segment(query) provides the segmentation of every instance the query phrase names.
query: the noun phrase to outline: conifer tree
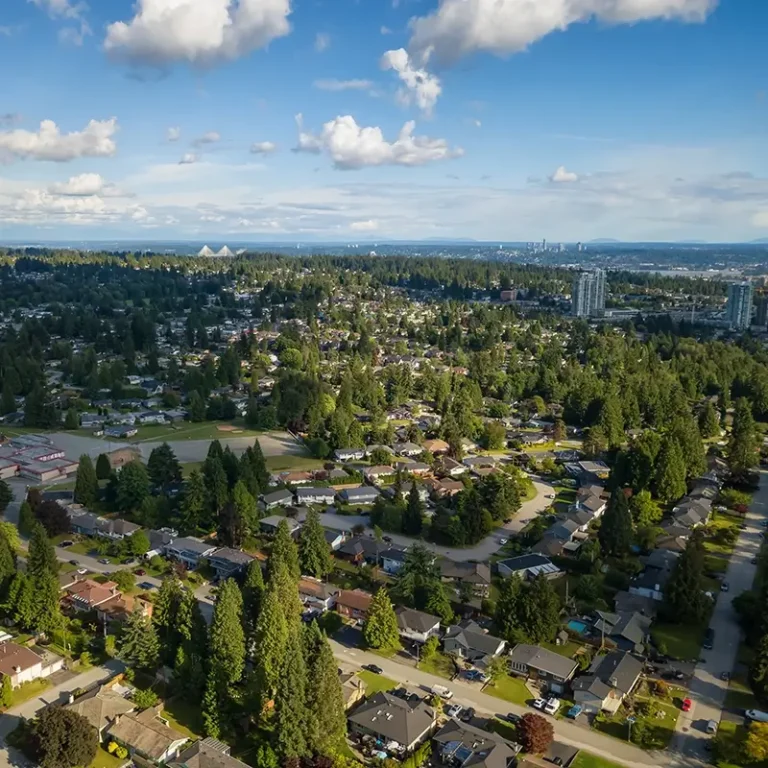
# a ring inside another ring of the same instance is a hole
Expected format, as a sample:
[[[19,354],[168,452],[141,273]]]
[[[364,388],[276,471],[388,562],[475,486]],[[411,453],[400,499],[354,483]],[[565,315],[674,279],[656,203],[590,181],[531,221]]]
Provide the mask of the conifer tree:
[[[199,470],[193,470],[185,482],[180,508],[184,529],[193,534],[203,522],[206,516],[206,490],[205,481],[202,474]]]
[[[603,554],[621,557],[628,553],[632,538],[632,520],[627,499],[623,489],[618,488],[613,491],[610,503],[601,520],[598,536]]]
[[[274,571],[283,564],[286,568],[288,573],[297,583],[301,574],[298,551],[296,544],[290,533],[286,520],[281,520],[278,526],[273,540],[268,563],[268,573],[271,578]]]
[[[732,430],[727,449],[727,461],[732,473],[736,475],[742,475],[752,468],[757,464],[758,450],[758,440],[750,404],[745,398],[740,398],[735,402]]]
[[[399,650],[401,646],[397,619],[390,599],[385,589],[381,587],[374,595],[371,601],[368,616],[364,624],[362,632],[365,645],[370,648],[378,650]]]
[[[97,458],[95,469],[98,480],[109,480],[112,470],[111,464],[107,455],[101,452]]]
[[[165,663],[169,664],[173,662],[180,639],[178,628],[178,612],[182,597],[182,587],[180,581],[174,577],[168,577],[163,580],[154,602],[152,614],[152,622],[156,630],[161,646],[161,654]]]
[[[308,755],[308,743],[307,671],[303,652],[301,632],[293,632],[288,639],[280,675],[280,681],[275,698],[275,740],[274,747],[277,754],[284,760]]]
[[[288,639],[288,632],[284,609],[279,600],[279,591],[269,583],[256,625],[254,646],[258,651],[255,661],[255,695],[260,709],[273,698],[280,682],[281,669]]]
[[[74,493],[74,499],[76,503],[81,504],[87,507],[92,506],[97,499],[99,490],[97,474],[91,459],[86,453],[80,456],[76,478]]]
[[[301,571],[316,578],[323,578],[333,570],[333,565],[330,546],[325,537],[325,532],[321,524],[318,512],[311,508],[307,514],[305,522],[300,531],[299,544],[299,557]]]
[[[403,531],[406,535],[417,537],[421,535],[423,522],[423,506],[419,497],[418,488],[414,480],[408,493],[407,502],[402,521]]]
[[[669,503],[676,501],[686,493],[686,464],[679,444],[675,438],[668,435],[663,441],[656,460],[654,474],[653,484],[656,496],[664,503]]]
[[[711,401],[707,400],[699,416],[699,428],[702,437],[706,439],[713,438],[720,434],[720,420],[717,412]]]
[[[256,628],[260,614],[265,591],[265,587],[261,563],[254,559],[248,564],[242,588],[243,606],[243,624],[246,637],[246,643],[249,651],[253,648]]]
[[[160,645],[154,625],[149,618],[145,615],[143,607],[140,602],[136,601],[133,611],[129,617],[124,628],[120,644],[120,656],[127,662],[141,669],[153,670],[157,667],[159,660]]]
[[[30,539],[27,561],[27,575],[33,580],[42,578],[49,575],[57,577],[59,566],[55,551],[41,523],[35,523]]]

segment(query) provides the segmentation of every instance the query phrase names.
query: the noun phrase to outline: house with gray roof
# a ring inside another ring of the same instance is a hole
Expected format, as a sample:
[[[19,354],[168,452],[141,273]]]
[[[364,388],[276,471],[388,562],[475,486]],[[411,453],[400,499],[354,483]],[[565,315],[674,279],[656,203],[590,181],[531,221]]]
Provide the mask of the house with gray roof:
[[[272,510],[278,507],[289,505],[293,503],[293,493],[286,489],[282,489],[266,494],[261,497],[261,501],[264,509],[268,511]]]
[[[587,712],[595,713],[602,710],[613,714],[617,711],[626,697],[634,690],[642,674],[643,664],[636,656],[620,651],[616,651],[603,656],[597,656],[590,667],[587,675],[581,676],[572,682],[575,702],[582,705]]]
[[[206,558],[218,548],[209,543],[193,537],[182,537],[175,539],[165,547],[165,553],[167,557],[180,561],[190,570],[197,568],[201,561]]]
[[[613,612],[596,611],[594,623],[592,629],[594,633],[609,639],[614,643],[619,650],[627,652],[642,653],[650,631],[651,619],[636,612]]]
[[[487,563],[476,563],[465,561],[459,562],[444,557],[439,563],[442,582],[451,583],[459,591],[463,585],[470,585],[476,597],[487,597],[490,590],[492,579],[490,567]]]
[[[401,606],[395,611],[397,618],[398,626],[401,637],[416,642],[424,644],[431,636],[438,636],[440,631],[440,618],[424,612]]]
[[[296,489],[296,499],[298,504],[302,504],[309,505],[313,504],[322,505],[331,505],[334,501],[336,493],[334,489],[329,487],[305,487]]]
[[[487,633],[477,624],[469,619],[457,625],[450,626],[445,634],[443,642],[445,652],[455,655],[480,668],[484,668],[492,658],[500,655],[506,647],[506,641]]]
[[[339,498],[342,502],[352,506],[359,505],[370,505],[375,502],[379,495],[378,489],[372,486],[362,486],[355,488],[345,488],[338,494]]]
[[[535,645],[519,644],[511,652],[509,658],[510,673],[530,679],[543,681],[547,683],[550,690],[555,693],[562,693],[568,683],[573,677],[578,667],[576,662],[566,657]]]
[[[541,554],[530,553],[498,561],[497,566],[499,575],[503,577],[516,577],[529,581],[541,575],[548,579],[556,578],[562,575],[562,571],[547,557]]]
[[[248,566],[255,558],[251,555],[245,552],[227,547],[223,547],[217,549],[207,556],[207,560],[215,572],[217,581],[223,581],[245,570]]]
[[[196,741],[179,754],[173,762],[169,764],[169,768],[249,768],[247,764],[231,756],[229,745],[211,737]]]
[[[348,717],[350,730],[358,734],[371,735],[382,740],[392,751],[404,753],[413,751],[429,737],[437,725],[437,713],[435,709],[420,700],[413,705],[405,700],[386,692],[379,692],[358,706]]]
[[[445,724],[433,737],[436,752],[440,757],[442,763],[455,768],[508,768],[521,750],[521,746],[506,740],[499,735],[473,726],[455,719],[449,719]]]

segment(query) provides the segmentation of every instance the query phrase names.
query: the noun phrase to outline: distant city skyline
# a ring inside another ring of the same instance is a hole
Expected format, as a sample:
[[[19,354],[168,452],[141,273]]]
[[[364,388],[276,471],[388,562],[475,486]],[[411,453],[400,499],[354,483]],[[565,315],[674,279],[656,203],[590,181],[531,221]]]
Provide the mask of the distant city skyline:
[[[6,0],[0,9],[0,66],[6,74],[0,99],[0,241],[186,239],[221,246],[227,241],[373,242],[472,239],[484,242],[584,243],[609,237],[625,242],[748,242],[768,237],[768,51],[761,38],[768,25],[768,4],[713,0],[538,0],[533,6],[526,0],[338,0],[324,4],[301,0],[29,0]]]

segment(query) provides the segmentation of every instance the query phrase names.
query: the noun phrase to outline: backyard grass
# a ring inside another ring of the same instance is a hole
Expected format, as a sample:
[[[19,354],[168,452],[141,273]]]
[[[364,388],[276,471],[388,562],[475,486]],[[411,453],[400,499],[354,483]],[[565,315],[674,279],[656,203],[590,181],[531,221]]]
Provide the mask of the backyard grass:
[[[619,764],[611,762],[593,754],[582,751],[580,751],[571,763],[569,768],[622,768]]]
[[[46,679],[39,679],[24,683],[13,691],[13,701],[12,706],[17,706],[29,700],[38,696],[45,690],[50,687],[50,682]]]
[[[699,658],[704,628],[685,625],[680,625],[658,622],[651,627],[651,634],[653,641],[657,648],[665,648],[668,655],[679,660],[694,660]]]
[[[541,643],[541,647],[548,649],[550,651],[571,659],[575,658],[577,652],[583,647],[582,644],[574,641],[568,641],[566,644],[558,645],[555,643],[547,643],[545,642]]]
[[[502,678],[495,683],[488,685],[484,690],[484,692],[510,702],[517,704],[524,705],[534,697],[522,681],[518,678],[507,675]]]
[[[516,741],[517,737],[517,731],[515,725],[497,718],[495,718],[489,721],[488,728],[489,730],[502,736],[502,737],[511,741]]]
[[[637,745],[647,749],[663,749],[667,747],[674,734],[675,727],[680,710],[674,703],[656,698],[637,696],[635,700],[636,704],[647,702],[651,705],[649,714],[643,715],[636,714],[637,721],[633,728],[642,722],[647,728],[647,736],[645,742]],[[627,712],[622,706],[615,715],[610,716],[604,715],[594,721],[593,725],[596,730],[619,739],[626,740],[628,735]]]
[[[324,463],[322,460],[316,459],[309,456],[297,454],[285,454],[283,455],[269,456],[265,459],[267,468],[273,472],[288,470],[297,471],[321,469]]]
[[[390,678],[365,670],[361,670],[357,673],[359,678],[363,681],[366,691],[366,696],[369,697],[379,692],[386,692],[398,687],[398,683]]]
[[[720,768],[739,768],[744,764],[742,760],[743,746],[747,736],[747,728],[731,721],[721,720],[719,724],[715,744],[715,764]],[[767,768],[768,760],[749,762],[750,768]]]
[[[455,665],[450,657],[438,651],[430,658],[420,661],[418,667],[421,670],[450,680],[455,672]]]
[[[161,715],[170,725],[174,729],[193,739],[200,738],[203,731],[201,712],[199,705],[177,696],[165,702]]]
[[[101,746],[99,746],[96,755],[89,768],[118,768],[129,761],[128,758],[124,759],[121,759],[110,753]]]

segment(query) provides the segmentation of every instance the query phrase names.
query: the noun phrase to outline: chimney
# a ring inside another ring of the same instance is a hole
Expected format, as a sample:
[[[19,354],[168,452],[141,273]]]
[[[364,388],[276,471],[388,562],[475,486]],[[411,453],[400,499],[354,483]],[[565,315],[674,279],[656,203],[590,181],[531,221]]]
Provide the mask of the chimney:
[[[611,677],[609,680],[609,684],[614,688],[618,687],[618,682],[616,677]]]
[[[73,693],[69,693],[68,696],[68,704],[73,704],[75,698]]]

